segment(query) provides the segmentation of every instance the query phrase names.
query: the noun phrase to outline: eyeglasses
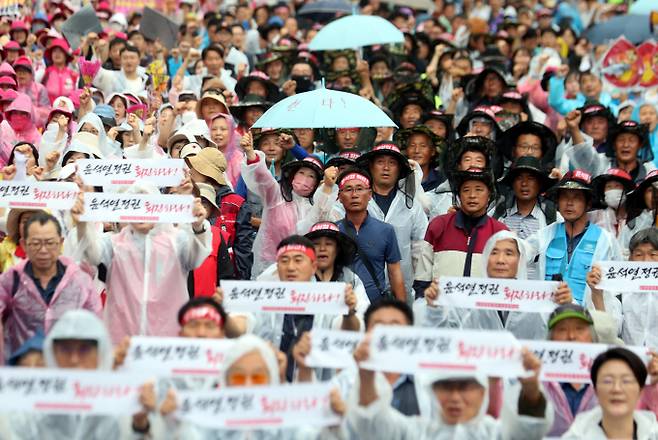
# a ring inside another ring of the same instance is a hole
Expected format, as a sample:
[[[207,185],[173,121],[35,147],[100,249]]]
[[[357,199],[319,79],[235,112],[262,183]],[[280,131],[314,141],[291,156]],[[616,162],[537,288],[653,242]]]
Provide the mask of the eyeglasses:
[[[617,383],[622,388],[627,388],[639,385],[637,381],[634,377],[627,376],[616,378],[610,377],[606,377],[597,382],[597,387],[602,388],[600,387],[607,388],[613,388]]]
[[[521,144],[516,146],[517,149],[521,151],[526,153],[539,152],[541,151],[541,146],[525,144]]]
[[[48,240],[33,240],[26,242],[26,247],[33,251],[37,251],[44,247],[50,251],[57,249],[60,244],[60,239],[50,239]]]
[[[339,192],[348,194],[353,193],[357,195],[362,195],[367,192],[370,191],[370,188],[362,187],[346,187],[340,190],[339,191]]]
[[[267,385],[269,382],[269,376],[265,373],[259,373],[249,374],[239,373],[235,373],[227,376],[227,384],[230,386],[244,386],[248,384],[253,385]]]

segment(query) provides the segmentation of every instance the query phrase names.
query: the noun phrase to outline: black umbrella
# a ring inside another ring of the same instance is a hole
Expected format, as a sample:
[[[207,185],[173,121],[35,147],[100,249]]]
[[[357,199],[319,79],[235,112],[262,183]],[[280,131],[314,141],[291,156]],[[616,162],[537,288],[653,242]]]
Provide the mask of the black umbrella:
[[[613,40],[621,36],[633,43],[641,43],[652,38],[649,15],[639,15],[631,14],[629,15],[622,15],[614,17],[602,23],[596,25],[586,31],[585,36],[588,40],[594,44],[601,44],[605,43],[609,40]]]

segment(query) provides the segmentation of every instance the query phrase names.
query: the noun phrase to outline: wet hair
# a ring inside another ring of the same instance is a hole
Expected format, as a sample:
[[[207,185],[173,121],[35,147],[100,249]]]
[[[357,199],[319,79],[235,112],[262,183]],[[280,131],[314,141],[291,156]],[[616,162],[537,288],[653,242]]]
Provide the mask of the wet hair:
[[[370,321],[373,314],[379,310],[385,308],[393,308],[403,313],[406,318],[409,325],[414,325],[414,320],[413,311],[407,303],[394,298],[386,297],[375,303],[370,304],[364,314],[364,321],[366,329],[369,327]]]
[[[121,38],[113,38],[109,44],[109,48],[110,50],[115,46],[120,44],[127,45],[127,41]]]
[[[131,52],[135,53],[139,57],[141,56],[138,48],[132,45],[128,44],[126,44],[126,46],[120,51],[120,55],[122,56],[124,52]]]
[[[635,233],[632,237],[629,244],[629,251],[632,253],[639,245],[646,244],[650,244],[654,249],[658,250],[658,229],[654,228],[646,228]]]
[[[29,145],[31,148],[32,153],[37,164],[39,161],[39,154],[37,148],[32,144],[28,142],[18,142],[12,149],[12,150],[8,159],[8,165],[10,165],[14,164],[15,160],[15,154],[16,148],[22,145]]]
[[[314,243],[308,238],[304,236],[298,235],[292,235],[283,239],[277,246],[277,250],[285,246],[290,245],[301,245],[312,249],[316,249]]]
[[[196,297],[192,298],[187,302],[179,309],[177,317],[178,319],[178,323],[180,324],[185,314],[191,309],[207,306],[213,307],[219,314],[222,320],[222,325],[225,326],[227,319],[227,315],[222,305],[218,303],[210,297]]]
[[[27,240],[28,234],[29,229],[32,224],[37,223],[42,226],[47,224],[51,222],[55,225],[58,237],[62,237],[62,228],[57,218],[50,214],[43,211],[39,211],[30,217],[28,221],[24,224],[23,235],[24,239]]]
[[[213,51],[217,53],[223,60],[224,56],[224,50],[220,45],[214,44],[205,48],[202,52],[202,60],[205,60],[209,52]]]
[[[613,360],[619,360],[627,364],[633,373],[641,389],[645,385],[647,374],[647,369],[642,359],[633,352],[627,349],[620,347],[614,347],[598,355],[593,362],[590,372],[591,381],[595,389],[597,385],[597,377],[599,369],[607,362]]]

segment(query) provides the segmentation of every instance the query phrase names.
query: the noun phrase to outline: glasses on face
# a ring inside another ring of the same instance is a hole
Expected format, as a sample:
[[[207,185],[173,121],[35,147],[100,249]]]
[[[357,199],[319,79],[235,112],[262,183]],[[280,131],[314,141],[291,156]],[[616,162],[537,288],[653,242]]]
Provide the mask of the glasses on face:
[[[60,239],[48,239],[46,240],[31,240],[26,242],[26,247],[33,251],[37,251],[44,247],[50,251],[57,249],[60,244]]]
[[[357,195],[362,195],[371,190],[369,189],[371,188],[361,187],[344,187],[344,188],[339,191],[339,192],[347,194],[349,194],[353,193]]]
[[[602,378],[601,380],[597,382],[597,387],[601,388],[605,388],[612,389],[617,383],[622,388],[628,388],[638,386],[637,380],[633,377],[628,376],[624,376],[619,378],[607,377]]]
[[[534,145],[528,144],[520,144],[515,147],[522,152],[527,153],[541,152],[541,146]]]
[[[251,374],[239,373],[233,373],[227,377],[227,382],[229,386],[244,386],[248,384],[253,385],[267,385],[269,382],[269,376],[265,373],[255,373]]]

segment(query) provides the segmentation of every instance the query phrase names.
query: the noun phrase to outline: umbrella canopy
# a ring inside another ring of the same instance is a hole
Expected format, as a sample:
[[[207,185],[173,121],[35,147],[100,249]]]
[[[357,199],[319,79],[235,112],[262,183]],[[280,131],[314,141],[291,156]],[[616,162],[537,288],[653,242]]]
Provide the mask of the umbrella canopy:
[[[640,43],[652,37],[650,26],[649,15],[639,15],[631,14],[629,15],[623,15],[614,17],[609,20],[594,26],[586,32],[585,36],[592,44],[602,44],[608,41],[622,36],[634,43]]]
[[[391,5],[410,8],[417,10],[423,10],[427,11],[434,7],[432,0],[384,0],[383,2]]]
[[[256,122],[252,128],[340,128],[363,127],[397,127],[395,123],[380,109],[370,101],[358,95],[322,88],[316,90],[293,95],[279,102],[269,109]]]
[[[653,11],[658,11],[658,3],[654,0],[638,0],[630,6],[629,13],[639,15],[649,15]]]
[[[310,43],[308,48],[312,51],[341,50],[380,44],[400,43],[404,42],[404,34],[399,30],[390,22],[383,18],[378,16],[356,15],[350,15],[334,21],[330,23],[320,30]]]
[[[352,5],[348,2],[344,0],[321,0],[310,3],[306,3],[296,14],[304,16],[314,14],[328,14],[343,13],[350,14],[352,11]]]

